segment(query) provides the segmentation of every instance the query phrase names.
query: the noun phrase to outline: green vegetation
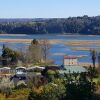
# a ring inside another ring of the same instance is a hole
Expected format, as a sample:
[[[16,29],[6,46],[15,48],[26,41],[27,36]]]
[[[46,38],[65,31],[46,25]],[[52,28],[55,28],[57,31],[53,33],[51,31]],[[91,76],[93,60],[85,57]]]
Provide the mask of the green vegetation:
[[[10,34],[45,34],[49,33],[51,34],[60,33],[64,34],[62,33],[71,33],[75,35],[77,34],[81,34],[88,35],[86,34],[96,35],[100,35],[100,16],[93,17],[89,17],[86,15],[82,17],[79,16],[77,17],[62,18],[44,19],[43,19],[35,21],[34,19],[30,19],[29,21],[22,21],[22,22],[17,20],[13,21],[13,20],[11,21],[10,19],[5,21],[0,24],[0,33],[3,34],[7,33]]]
[[[48,77],[45,78],[45,77],[42,79],[38,77],[34,77],[34,79],[30,79],[27,85],[22,82],[18,83],[17,87],[12,86],[9,80],[3,81],[2,80],[3,85],[4,88],[1,88],[0,94],[1,100],[34,100],[98,100],[100,99],[98,95],[96,94],[95,93],[96,90],[100,89],[100,78],[94,78],[92,70],[89,70],[88,73],[84,73],[78,74],[80,73],[76,73],[70,74],[72,73],[67,74],[66,73],[64,77],[60,77],[60,75],[56,77],[55,74],[55,73],[60,74],[55,71],[48,70],[44,75]],[[53,79],[52,80],[51,78],[51,74],[52,76],[54,75]],[[51,79],[51,80],[48,81],[48,79]],[[6,84],[3,83],[4,81]]]
[[[29,100],[40,100],[38,99],[43,100],[59,100],[64,98],[65,92],[65,88],[63,84],[62,84],[60,80],[56,80],[52,83],[50,83],[44,86],[40,86],[39,88],[33,88],[31,92],[30,91]]]
[[[3,46],[2,53],[2,62],[3,66],[12,65],[16,65],[16,64],[18,61],[19,56],[20,56],[18,52],[11,49],[7,47],[6,48],[4,44]]]

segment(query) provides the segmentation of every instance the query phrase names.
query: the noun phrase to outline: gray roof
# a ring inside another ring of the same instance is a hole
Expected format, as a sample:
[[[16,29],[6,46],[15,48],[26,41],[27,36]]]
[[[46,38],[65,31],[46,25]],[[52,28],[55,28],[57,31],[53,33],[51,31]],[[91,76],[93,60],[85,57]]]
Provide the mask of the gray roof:
[[[60,70],[59,72],[60,74],[69,73],[70,72],[71,73],[75,73],[73,72],[78,73],[87,72],[87,71],[84,67],[80,66],[64,66],[65,69],[64,70]]]

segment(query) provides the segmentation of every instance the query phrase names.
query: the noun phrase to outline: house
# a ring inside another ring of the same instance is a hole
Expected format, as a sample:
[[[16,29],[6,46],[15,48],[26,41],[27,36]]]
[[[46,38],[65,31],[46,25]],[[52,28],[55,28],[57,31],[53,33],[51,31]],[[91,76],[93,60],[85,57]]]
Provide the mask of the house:
[[[26,67],[16,67],[15,71],[15,75],[19,77],[25,77],[26,75]]]
[[[4,67],[0,68],[0,73],[10,73],[11,68],[9,67]]]
[[[64,56],[64,60],[63,58],[64,61],[63,66],[63,70],[60,70],[59,73],[64,75],[64,73],[68,74],[69,73],[78,73],[87,72],[87,71],[84,67],[80,66],[79,67],[78,57],[76,56]]]
[[[26,67],[16,67],[15,71],[18,72],[26,72]]]
[[[3,67],[1,68],[0,69],[0,75],[1,79],[3,77],[10,77],[11,75],[11,68],[9,67]]]
[[[76,56],[64,56],[64,66],[71,66],[78,65],[78,57]]]

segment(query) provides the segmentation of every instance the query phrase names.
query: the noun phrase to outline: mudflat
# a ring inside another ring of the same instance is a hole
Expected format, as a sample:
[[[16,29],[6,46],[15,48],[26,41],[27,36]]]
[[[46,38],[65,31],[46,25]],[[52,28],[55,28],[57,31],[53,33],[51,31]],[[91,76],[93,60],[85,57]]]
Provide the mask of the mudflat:
[[[66,40],[54,39],[50,39],[52,40],[48,40],[50,44],[60,44],[58,43],[66,45],[67,46],[88,46],[93,45],[100,46],[100,40]],[[10,39],[0,39],[0,42],[13,43],[29,43],[33,40],[31,39],[12,39],[8,38]]]

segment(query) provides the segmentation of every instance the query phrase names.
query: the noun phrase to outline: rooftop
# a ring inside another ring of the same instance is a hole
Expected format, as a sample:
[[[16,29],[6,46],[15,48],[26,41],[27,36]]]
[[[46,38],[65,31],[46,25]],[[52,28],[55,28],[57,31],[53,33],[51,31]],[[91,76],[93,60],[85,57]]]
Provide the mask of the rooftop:
[[[64,59],[75,59],[79,57],[76,56],[64,56]]]
[[[61,70],[59,71],[61,74],[68,73],[66,74],[71,73],[78,73],[87,72],[87,71],[84,67],[80,66],[64,66],[65,68],[65,70]]]

